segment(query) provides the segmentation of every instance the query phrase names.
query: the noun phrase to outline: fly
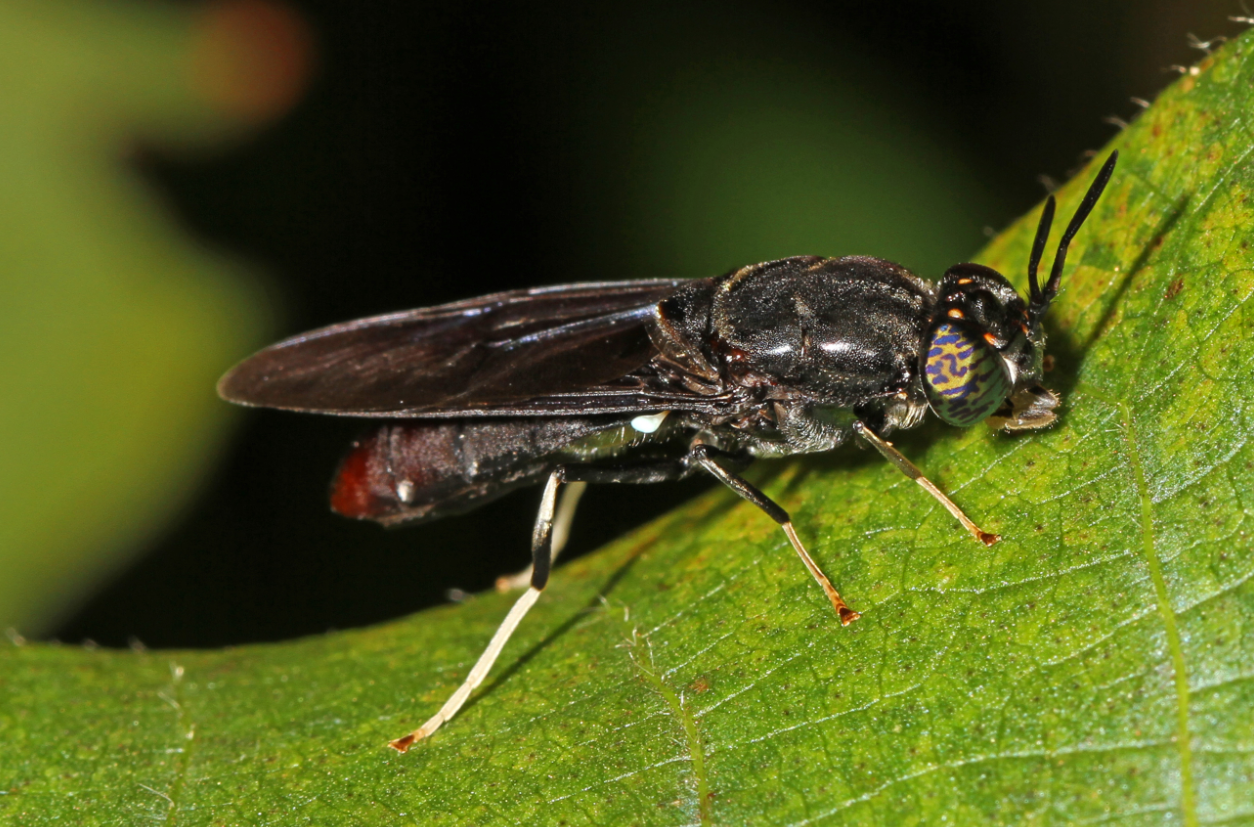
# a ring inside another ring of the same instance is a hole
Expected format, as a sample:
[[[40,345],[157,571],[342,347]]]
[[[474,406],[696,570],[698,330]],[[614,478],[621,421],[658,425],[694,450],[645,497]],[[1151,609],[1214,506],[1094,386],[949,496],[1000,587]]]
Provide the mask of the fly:
[[[982,420],[1006,431],[1040,429],[1053,424],[1059,397],[1042,386],[1045,338],[1042,321],[1058,289],[1068,247],[1103,192],[1118,159],[1114,152],[1101,168],[1060,240],[1048,280],[1042,289],[1036,277],[1056,207],[1051,195],[1043,210],[1027,266],[1030,293],[1026,303],[999,272],[974,263],[953,265],[935,285],[895,263],[873,257],[794,257],[745,267],[712,279],[590,283],[516,291],[339,324],[294,337],[258,352],[225,375],[217,387],[222,398],[245,405],[381,420],[346,456],[332,484],[331,507],[346,516],[394,526],[466,511],[516,488],[544,483],[532,539],[532,566],[524,575],[527,586],[464,681],[439,711],[418,729],[390,743],[401,753],[452,718],[489,671],[508,639],[545,588],[582,483],[653,483],[706,471],[775,520],[845,626],[859,619],[802,545],[787,512],[738,474],[753,460],[831,450],[854,437],[868,444],[940,502],[975,539],[988,546],[1001,538],[984,531],[884,438],[895,430],[915,427],[929,410],[953,426],[968,427]],[[558,489],[572,484],[560,506]]]

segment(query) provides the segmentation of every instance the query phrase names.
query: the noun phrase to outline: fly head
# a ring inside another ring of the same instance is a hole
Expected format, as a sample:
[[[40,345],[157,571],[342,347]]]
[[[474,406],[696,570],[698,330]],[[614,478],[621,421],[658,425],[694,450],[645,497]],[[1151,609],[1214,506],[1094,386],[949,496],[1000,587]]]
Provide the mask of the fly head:
[[[1101,195],[1113,171],[1118,155],[1115,151],[1101,168],[1060,240],[1048,280],[1043,288],[1038,283],[1037,272],[1055,212],[1054,196],[1047,198],[1032,248],[1028,269],[1030,293],[1026,303],[1000,273],[978,264],[959,264],[949,269],[941,283],[920,366],[929,405],[947,423],[965,427],[987,418],[992,426],[1010,431],[1045,428],[1055,421],[1058,396],[1041,385],[1045,348],[1043,318],[1058,291],[1069,245]]]

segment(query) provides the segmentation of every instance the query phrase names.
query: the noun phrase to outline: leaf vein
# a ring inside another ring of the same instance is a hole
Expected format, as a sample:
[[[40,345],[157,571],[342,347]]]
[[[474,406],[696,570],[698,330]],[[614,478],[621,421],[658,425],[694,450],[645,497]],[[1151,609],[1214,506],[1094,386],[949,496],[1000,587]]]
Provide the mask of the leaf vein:
[[[701,825],[706,826],[713,824],[712,805],[713,797],[706,768],[704,749],[696,721],[681,695],[667,684],[655,665],[651,668],[644,665],[634,651],[629,657],[647,683],[662,697],[679,723],[693,773],[696,789],[698,817]],[[632,649],[641,636],[632,630]],[[652,647],[649,645],[650,658],[652,661]]]
[[[1154,518],[1153,512],[1154,500],[1149,488],[1131,413],[1126,403],[1118,402],[1125,438],[1128,443],[1128,457],[1141,501],[1142,537],[1145,556],[1153,582],[1157,605],[1165,627],[1173,668],[1177,710],[1177,732],[1176,739],[1181,765],[1181,807],[1184,824],[1188,827],[1197,827],[1198,820],[1192,762],[1189,714],[1189,687],[1184,655],[1175,613],[1172,608],[1155,543]]]

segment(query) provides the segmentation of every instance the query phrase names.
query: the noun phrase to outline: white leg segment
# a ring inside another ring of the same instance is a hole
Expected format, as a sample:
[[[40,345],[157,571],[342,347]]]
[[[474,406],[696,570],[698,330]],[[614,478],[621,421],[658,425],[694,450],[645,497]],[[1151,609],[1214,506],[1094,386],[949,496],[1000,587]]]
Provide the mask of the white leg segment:
[[[484,680],[507,642],[522,620],[543,592],[530,587],[516,602],[503,622],[498,628],[487,647],[461,685],[434,716],[410,734],[390,742],[390,746],[404,753],[414,742],[424,739],[433,733],[445,722],[452,718],[463,705],[470,695]]]
[[[400,752],[406,752],[414,743],[431,735],[444,723],[452,718],[486,677],[504,647],[525,616],[541,595],[541,588],[530,587],[515,603],[506,617],[494,634],[488,645],[463,682],[438,712],[420,727],[407,735],[390,742],[390,746]],[[557,495],[560,486],[559,471],[554,471],[550,476],[544,490],[533,533],[532,543],[533,557],[543,549],[552,532]]]
[[[552,549],[552,559],[554,563],[568,541],[575,512],[580,499],[587,489],[587,482],[575,482],[568,484],[562,492],[553,526]]]

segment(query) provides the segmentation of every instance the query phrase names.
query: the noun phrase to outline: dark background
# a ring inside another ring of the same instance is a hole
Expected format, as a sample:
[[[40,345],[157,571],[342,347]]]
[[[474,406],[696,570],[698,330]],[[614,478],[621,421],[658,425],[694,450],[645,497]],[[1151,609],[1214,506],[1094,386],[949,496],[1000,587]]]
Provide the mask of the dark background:
[[[981,227],[1001,228],[1044,196],[1043,175],[1061,181],[1119,128],[1106,118],[1132,119],[1138,110],[1129,97],[1151,98],[1175,76],[1167,67],[1200,59],[1185,35],[1234,34],[1236,4],[1187,2],[851,3],[792,2],[547,4],[541,9],[488,4],[308,0],[293,2],[315,33],[318,69],[305,98],[285,120],[247,144],[207,160],[145,155],[140,166],[195,235],[259,263],[269,275],[283,335],[346,319],[505,289],[561,281],[709,275],[749,261],[718,261],[706,272],[683,272],[635,254],[641,229],[614,211],[631,185],[633,146],[622,129],[641,102],[679,77],[747,60],[762,65],[797,59],[853,89],[888,89],[974,170],[981,219],[954,248],[969,256],[984,242]],[[362,425],[349,421],[250,411],[203,495],[152,549],[60,626],[54,637],[120,646],[137,639],[150,646],[208,646],[276,639],[381,621],[441,602],[450,587],[483,590],[502,572],[523,566],[537,494],[525,491],[476,513],[407,530],[387,531],[335,517],[326,508],[327,487],[337,461]],[[591,491],[576,522],[572,550],[592,549],[701,489],[701,483]],[[892,254],[880,249],[796,249],[794,254]]]

